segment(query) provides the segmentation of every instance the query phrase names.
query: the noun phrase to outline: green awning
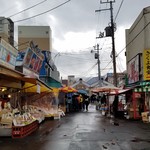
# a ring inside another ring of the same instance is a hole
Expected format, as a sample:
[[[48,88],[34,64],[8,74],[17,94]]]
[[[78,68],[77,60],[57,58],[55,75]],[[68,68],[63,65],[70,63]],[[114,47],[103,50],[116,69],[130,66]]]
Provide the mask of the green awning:
[[[142,81],[144,82],[140,82],[140,86],[145,86],[150,85],[150,81]]]
[[[56,88],[58,88],[62,87],[62,84],[58,81],[50,77],[49,77],[47,81],[48,86]]]
[[[52,78],[53,77],[48,77],[40,76],[40,79],[50,87],[53,88],[58,88],[62,87],[62,84],[58,81]]]
[[[148,86],[149,85],[150,87],[150,81],[140,81],[130,84],[126,85],[126,87],[130,87],[141,86]]]
[[[150,87],[145,87],[141,88],[136,88],[135,87],[134,92],[150,92]]]

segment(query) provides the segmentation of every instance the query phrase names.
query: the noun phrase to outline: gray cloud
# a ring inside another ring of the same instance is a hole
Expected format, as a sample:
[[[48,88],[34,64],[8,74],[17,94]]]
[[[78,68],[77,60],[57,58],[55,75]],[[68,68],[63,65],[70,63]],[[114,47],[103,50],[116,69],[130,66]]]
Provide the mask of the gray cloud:
[[[15,23],[15,31],[18,25],[49,25],[52,30],[53,39],[59,39],[60,41],[65,40],[65,35],[69,32],[81,33],[85,33],[91,31],[95,31],[95,35],[96,34],[101,31],[103,31],[110,21],[110,11],[95,13],[95,10],[109,8],[109,5],[104,4],[100,5],[100,0],[72,0],[64,5],[50,12],[44,14],[35,18],[30,19],[26,21]],[[65,74],[76,74],[81,75],[85,72],[89,73],[91,72],[87,70],[94,65],[95,61],[91,56],[91,54],[85,56],[89,59],[85,61],[84,55],[80,55],[76,59],[69,55],[61,55],[56,59],[56,63],[61,72],[65,77]],[[150,5],[149,0],[124,0],[123,4],[116,20],[118,30],[120,27],[125,28],[123,27],[129,28],[135,20],[145,6],[146,7]],[[7,17],[15,13],[31,6],[42,1],[43,0],[14,0],[12,4],[8,5],[8,1],[4,0],[1,0],[1,8],[0,12],[1,16]],[[53,8],[66,0],[47,0],[46,2],[34,8],[24,12],[11,18],[14,22],[15,21],[36,15]],[[111,48],[109,48],[109,51],[102,53],[102,58],[106,58],[108,61],[101,61],[101,69],[106,67],[110,59]],[[95,38],[95,43],[92,43],[93,45],[97,42],[99,42],[101,46],[104,44],[103,48],[106,49],[108,43],[111,47],[111,40],[105,38],[106,42],[102,42],[105,40],[96,40]],[[122,0],[117,0],[113,5],[114,18],[116,15],[119,7]],[[117,47],[116,51],[120,50],[125,47],[119,44],[121,42],[115,41]],[[116,39],[120,39],[123,37],[119,37],[123,33],[116,33]],[[124,59],[122,54],[121,57],[121,63],[125,64]],[[95,75],[97,75],[97,67],[95,67]],[[87,47],[89,47],[89,44],[87,40]],[[125,41],[122,41],[123,45],[125,45]],[[104,71],[106,74],[109,70]],[[77,57],[75,53],[73,57]],[[67,44],[65,49],[68,49]],[[109,68],[113,65],[111,64],[108,68]],[[74,49],[71,46],[70,49]]]

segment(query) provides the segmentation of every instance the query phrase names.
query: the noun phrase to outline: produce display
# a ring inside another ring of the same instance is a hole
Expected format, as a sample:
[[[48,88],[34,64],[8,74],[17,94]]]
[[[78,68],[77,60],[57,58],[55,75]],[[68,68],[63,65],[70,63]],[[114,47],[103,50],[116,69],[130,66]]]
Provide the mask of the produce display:
[[[10,103],[8,102],[6,103],[5,104],[3,109],[1,106],[0,117],[0,128],[4,128],[5,126],[5,128],[15,126],[23,126],[31,123],[37,119],[33,116],[32,115],[30,112],[21,112],[17,109],[12,109]]]
[[[37,129],[38,129],[39,124],[46,118],[52,117],[55,119],[60,119],[61,116],[65,116],[64,112],[57,106],[56,99],[54,98],[52,93],[43,93],[41,94],[32,94],[25,96],[29,99],[24,101],[26,102],[22,104],[25,104],[23,105],[19,104],[18,106],[19,107],[14,109],[11,105],[11,101],[5,102],[7,101],[1,101],[0,99],[0,136],[12,136],[12,138],[17,138],[24,137],[28,135]]]

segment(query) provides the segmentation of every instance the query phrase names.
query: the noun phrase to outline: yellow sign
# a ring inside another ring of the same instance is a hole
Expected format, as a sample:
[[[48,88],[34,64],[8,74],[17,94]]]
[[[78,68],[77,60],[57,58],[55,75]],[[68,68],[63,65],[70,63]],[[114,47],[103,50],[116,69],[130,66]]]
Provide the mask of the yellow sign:
[[[143,55],[143,79],[146,80],[150,80],[150,50],[144,50]]]

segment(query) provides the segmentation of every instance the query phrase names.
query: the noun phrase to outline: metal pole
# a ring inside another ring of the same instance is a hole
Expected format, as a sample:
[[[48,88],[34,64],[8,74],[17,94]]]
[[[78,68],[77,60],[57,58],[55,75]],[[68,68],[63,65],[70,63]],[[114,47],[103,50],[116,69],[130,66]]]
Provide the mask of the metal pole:
[[[111,27],[112,31],[111,29],[112,33],[112,47],[113,61],[113,65],[114,79],[114,85],[117,86],[117,79],[116,66],[116,61],[115,48],[114,34],[114,27],[113,16],[113,12],[112,1],[110,1],[110,5],[111,19]]]

